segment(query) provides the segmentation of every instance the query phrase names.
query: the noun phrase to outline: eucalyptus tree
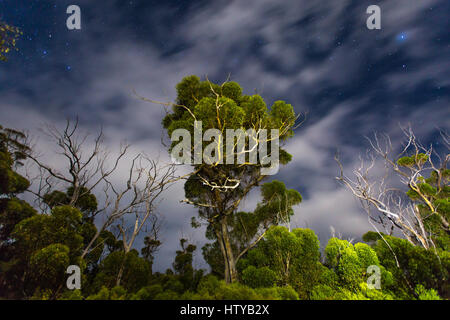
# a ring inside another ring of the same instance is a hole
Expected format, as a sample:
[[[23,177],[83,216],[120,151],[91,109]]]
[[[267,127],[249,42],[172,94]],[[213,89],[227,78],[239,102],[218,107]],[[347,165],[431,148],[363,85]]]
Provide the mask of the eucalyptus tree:
[[[260,95],[244,95],[239,83],[227,81],[221,84],[215,84],[208,80],[202,81],[196,76],[187,76],[177,86],[177,98],[175,103],[166,105],[172,107],[163,120],[163,125],[172,141],[169,147],[172,157],[182,164],[192,165],[193,171],[189,174],[185,183],[185,197],[182,201],[198,208],[198,220],[194,221],[194,225],[205,223],[207,227],[207,235],[214,240],[221,253],[223,260],[224,277],[227,282],[237,281],[236,263],[246,252],[262,239],[269,226],[285,220],[292,214],[292,206],[298,204],[301,199],[299,194],[278,184],[267,185],[263,192],[263,199],[254,213],[238,213],[240,204],[253,188],[260,186],[263,180],[277,171],[279,164],[287,164],[293,157],[279,146],[293,136],[298,118],[292,106],[283,101],[276,101],[269,109]],[[233,234],[241,227],[244,240],[239,243],[233,242]]]

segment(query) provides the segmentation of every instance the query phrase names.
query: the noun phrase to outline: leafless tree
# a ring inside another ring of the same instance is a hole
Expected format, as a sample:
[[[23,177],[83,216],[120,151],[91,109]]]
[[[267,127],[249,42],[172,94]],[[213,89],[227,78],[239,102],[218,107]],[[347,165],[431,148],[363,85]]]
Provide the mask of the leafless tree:
[[[343,166],[338,156],[334,156],[340,168],[339,176],[335,178],[349,189],[356,198],[360,200],[363,207],[367,213],[371,224],[378,230],[377,225],[381,225],[387,234],[391,234],[396,230],[400,231],[407,240],[414,245],[418,245],[427,249],[435,247],[431,231],[427,229],[425,221],[429,216],[424,216],[420,213],[419,204],[406,196],[406,191],[411,190],[417,193],[419,202],[427,206],[431,215],[437,215],[441,222],[441,226],[448,234],[449,224],[445,217],[437,211],[437,208],[430,196],[419,187],[433,171],[437,178],[436,188],[439,193],[448,182],[443,177],[443,169],[445,169],[450,158],[448,135],[441,132],[447,151],[443,157],[436,153],[432,145],[425,147],[420,143],[410,128],[401,128],[406,138],[406,142],[398,155],[394,156],[393,147],[389,136],[376,134],[372,140],[368,138],[371,148],[368,163],[361,158],[360,166],[353,171],[354,177],[350,178],[344,174]],[[384,163],[385,175],[381,177],[374,177],[372,173],[378,159]],[[406,156],[414,161],[409,165],[400,165],[397,160]],[[392,181],[392,177],[397,177],[400,184],[407,188],[397,187]]]
[[[54,126],[46,126],[45,133],[57,144],[58,150],[56,154],[61,156],[64,161],[63,169],[57,169],[41,160],[40,154],[31,151],[28,156],[38,168],[38,174],[29,178],[35,183],[37,190],[31,192],[36,195],[39,206],[45,206],[44,199],[45,195],[57,188],[74,188],[68,204],[75,207],[81,196],[93,193],[95,188],[103,192],[102,205],[92,215],[92,219],[98,215],[102,217],[103,221],[97,229],[96,233],[83,250],[81,258],[84,258],[93,248],[102,232],[114,225],[119,219],[128,220],[123,218],[127,215],[134,215],[135,221],[131,236],[127,237],[126,228],[122,223],[121,232],[125,252],[129,251],[139,233],[149,220],[155,227],[158,223],[155,211],[156,201],[171,184],[182,178],[175,176],[175,164],[163,165],[141,153],[135,155],[128,167],[128,176],[123,186],[112,182],[112,177],[117,171],[120,163],[129,153],[129,144],[121,144],[119,153],[115,156],[111,156],[104,146],[102,130],[94,139],[93,147],[88,152],[87,141],[89,135],[80,135],[78,131],[78,121],[73,122],[67,121],[65,128],[61,131]]]
[[[174,180],[175,168],[174,164],[160,167],[157,162],[146,157],[142,157],[140,162],[145,162],[145,165],[140,164],[139,175],[144,174],[145,181],[138,194],[139,204],[133,207],[130,213],[134,215],[132,227],[130,229],[127,225],[126,217],[122,217],[121,223],[117,225],[121,236],[125,255],[130,251],[138,235],[145,226],[150,227],[150,235],[154,240],[158,240],[161,223],[156,211],[157,201],[163,191],[167,189]],[[119,285],[122,277],[124,265],[122,263],[117,279],[117,285]]]
[[[73,123],[67,119],[65,128],[62,131],[53,125],[48,125],[42,130],[44,134],[57,144],[56,156],[60,156],[64,162],[64,167],[62,170],[45,163],[41,160],[42,154],[35,145],[31,148],[31,152],[27,155],[37,166],[39,173],[33,176],[28,173],[28,177],[32,183],[37,187],[37,191],[30,190],[37,198],[38,205],[42,208],[46,205],[43,202],[44,196],[62,184],[66,187],[72,187],[73,191],[69,205],[74,205],[78,200],[82,196],[90,193],[95,188],[106,181],[106,179],[116,171],[121,160],[126,154],[129,148],[129,144],[121,144],[119,153],[113,157],[110,154],[104,147],[103,143],[104,137],[102,129],[93,140],[93,145],[91,150],[87,150],[87,141],[89,134],[79,134],[78,119]],[[55,157],[51,160],[56,160],[59,158]]]
[[[122,220],[122,223],[118,226],[123,243],[125,253],[129,252],[137,236],[146,224],[148,220],[152,221],[153,231],[157,230],[158,223],[155,209],[157,200],[168,187],[179,179],[175,175],[175,164],[170,164],[161,166],[154,160],[142,155],[138,155],[133,160],[129,170],[129,175],[125,185],[121,190],[107,179],[105,181],[106,186],[104,192],[105,204],[103,210],[105,213],[105,220],[83,252],[82,259],[87,254],[102,232],[110,227],[117,221]],[[134,222],[131,234],[125,224],[129,215],[134,216]],[[152,235],[157,234],[153,232]]]

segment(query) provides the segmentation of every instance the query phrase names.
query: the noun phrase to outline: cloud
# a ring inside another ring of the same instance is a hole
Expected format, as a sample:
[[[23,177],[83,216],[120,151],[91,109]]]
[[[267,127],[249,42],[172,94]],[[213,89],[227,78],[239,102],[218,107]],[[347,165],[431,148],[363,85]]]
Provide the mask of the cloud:
[[[432,135],[435,127],[448,128],[448,51],[442,32],[435,25],[446,20],[445,5],[438,1],[378,1],[382,11],[382,30],[367,30],[365,10],[371,1],[291,1],[275,2],[267,0],[205,2],[186,5],[180,11],[171,3],[156,6],[142,2],[134,8],[121,1],[110,1],[100,4],[85,0],[79,0],[83,16],[83,29],[79,32],[68,32],[63,26],[52,31],[59,44],[49,49],[50,55],[45,60],[32,54],[47,43],[34,41],[24,46],[23,56],[18,55],[7,64],[1,65],[0,82],[2,125],[28,129],[36,135],[43,121],[62,126],[66,117],[80,116],[80,129],[95,132],[103,125],[107,146],[117,152],[119,142],[125,140],[133,144],[135,152],[142,151],[168,161],[167,151],[161,142],[163,107],[138,100],[132,93],[133,88],[142,96],[163,101],[174,101],[176,93],[175,85],[188,74],[207,75],[212,81],[224,81],[230,73],[231,79],[240,83],[247,94],[260,93],[269,105],[280,98],[292,104],[297,112],[309,111],[307,122],[298,129],[295,136],[286,146],[294,159],[275,178],[285,181],[289,188],[297,188],[305,199],[297,209],[293,222],[301,226],[310,226],[324,239],[330,234],[329,225],[349,237],[358,237],[368,229],[366,218],[351,195],[334,181],[337,169],[332,156],[340,149],[345,168],[352,169],[357,155],[364,153],[368,146],[364,138],[375,130],[389,133],[396,142],[402,136],[397,124],[411,122],[417,134],[426,140]],[[159,210],[165,218],[164,244],[157,257],[156,269],[162,271],[172,263],[180,234],[190,235],[200,247],[204,242],[203,230],[192,230],[189,225],[190,218],[196,214],[194,208],[178,202],[185,196],[180,182],[164,195]],[[256,189],[244,203],[243,208],[252,209],[260,198]],[[40,138],[39,148],[51,160],[53,147]],[[118,184],[126,174],[126,166],[120,168],[115,180]],[[64,15],[47,19],[64,26]],[[397,35],[405,32],[407,39],[399,43]],[[70,50],[65,49],[65,41],[70,42]],[[67,64],[72,65],[72,72],[65,69]],[[51,28],[50,22],[44,22],[45,28]]]
[[[325,247],[326,243],[331,236],[330,227],[334,228],[336,235],[340,234],[342,238],[351,239],[360,239],[363,234],[372,228],[368,221],[367,216],[362,210],[358,201],[352,197],[346,189],[342,188],[331,188],[327,191],[322,191],[319,193],[314,193],[312,197],[305,200],[295,209],[295,214],[291,222],[291,227],[295,228],[299,227],[304,228],[310,228],[316,232],[321,242],[321,246]]]

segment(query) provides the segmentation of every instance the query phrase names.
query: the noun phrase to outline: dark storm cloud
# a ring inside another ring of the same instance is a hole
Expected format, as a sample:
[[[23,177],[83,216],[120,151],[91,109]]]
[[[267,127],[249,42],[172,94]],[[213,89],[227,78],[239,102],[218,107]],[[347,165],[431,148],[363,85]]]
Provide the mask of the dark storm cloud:
[[[349,172],[357,162],[356,155],[365,151],[367,144],[364,137],[374,130],[388,132],[395,138],[400,137],[399,123],[411,123],[418,134],[426,140],[439,127],[448,129],[449,57],[447,13],[450,5],[444,1],[289,1],[276,2],[266,0],[238,1],[160,2],[152,1],[96,1],[79,0],[82,11],[82,31],[71,31],[65,28],[65,9],[71,1],[4,1],[0,6],[4,19],[23,28],[24,34],[20,52],[12,56],[9,62],[0,66],[1,124],[34,130],[44,121],[60,123],[68,116],[79,115],[83,128],[93,131],[103,124],[110,146],[117,149],[117,141],[127,140],[135,145],[135,149],[168,159],[160,140],[163,111],[161,107],[143,102],[132,95],[133,88],[142,96],[168,102],[175,98],[174,86],[183,76],[191,74],[204,75],[215,81],[224,81],[230,73],[231,79],[240,83],[248,95],[256,91],[270,103],[281,98],[293,105],[297,112],[309,111],[307,120],[286,147],[294,156],[292,163],[281,169],[277,177],[302,193],[304,200],[297,210],[291,226],[310,227],[320,235],[323,246],[330,234],[330,226],[346,237],[358,238],[371,227],[356,201],[333,180],[337,169],[332,157],[339,148]],[[156,263],[158,270],[169,268],[182,233],[203,244],[203,233],[190,228],[189,221],[195,210],[179,203],[183,196],[183,185],[176,185],[160,205],[160,212],[165,218],[164,243]],[[380,4],[382,12],[382,30],[368,30],[365,25],[367,5]],[[244,205],[249,209],[255,206],[259,196],[255,191]]]

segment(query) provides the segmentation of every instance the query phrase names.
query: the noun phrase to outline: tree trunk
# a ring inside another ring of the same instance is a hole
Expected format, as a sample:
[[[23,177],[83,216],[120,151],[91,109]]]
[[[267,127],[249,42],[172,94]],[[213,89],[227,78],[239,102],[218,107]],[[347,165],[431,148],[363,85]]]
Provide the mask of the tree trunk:
[[[116,286],[120,286],[121,281],[124,269],[124,261],[123,261],[120,268],[116,281]]]
[[[124,251],[124,255],[119,271],[116,281],[116,286],[120,286],[121,281],[123,274],[125,265],[125,261],[127,257],[129,250],[125,249]]]
[[[237,276],[236,261],[232,249],[228,233],[227,221],[225,216],[220,222],[220,228],[215,229],[217,239],[219,243],[223,258],[224,258],[225,275],[225,279],[226,283],[231,283],[237,281]]]

